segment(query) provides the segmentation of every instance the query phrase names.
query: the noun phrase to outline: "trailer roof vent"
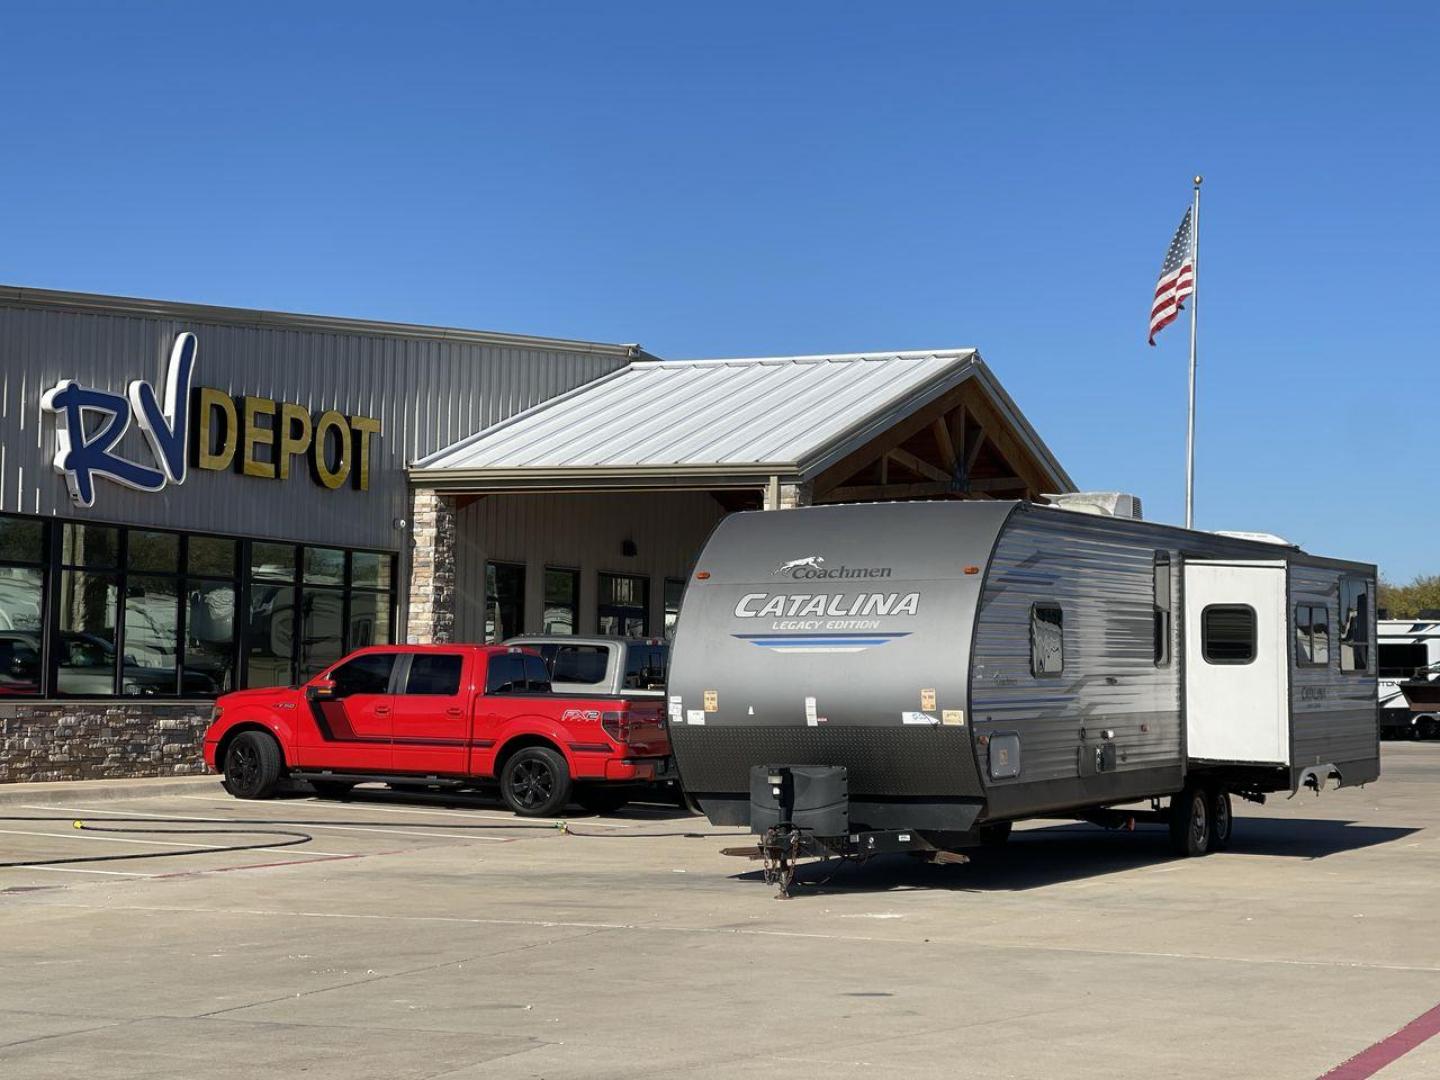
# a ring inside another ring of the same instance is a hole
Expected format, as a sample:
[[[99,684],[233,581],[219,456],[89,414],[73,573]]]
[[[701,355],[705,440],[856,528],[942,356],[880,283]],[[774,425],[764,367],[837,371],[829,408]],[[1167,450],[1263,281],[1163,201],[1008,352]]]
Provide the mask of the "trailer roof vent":
[[[1225,537],[1262,543],[1274,544],[1298,549],[1298,545],[1276,534],[1265,532],[1225,530],[1215,530],[1213,534]]]
[[[1101,516],[1128,518],[1139,520],[1143,517],[1141,499],[1133,494],[1114,492],[1080,492],[1060,494],[1046,494],[1042,496],[1054,506],[1061,509]]]

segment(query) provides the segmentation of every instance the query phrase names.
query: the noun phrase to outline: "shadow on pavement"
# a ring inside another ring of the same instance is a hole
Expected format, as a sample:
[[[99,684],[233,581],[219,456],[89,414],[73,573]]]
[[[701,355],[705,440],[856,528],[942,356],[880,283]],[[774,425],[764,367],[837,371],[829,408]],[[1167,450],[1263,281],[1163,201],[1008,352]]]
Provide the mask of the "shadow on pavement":
[[[363,785],[353,789],[342,797],[326,800],[335,804],[412,806],[418,808],[500,811],[510,812],[495,791],[396,791],[384,786]],[[661,801],[665,795],[645,793],[612,814],[598,815],[572,804],[561,817],[568,819],[600,816],[633,821],[668,821],[695,817],[672,797],[670,801]],[[277,799],[313,799],[316,795],[307,783],[293,782],[277,795]],[[556,819],[516,819],[521,820],[547,821]]]
[[[1143,826],[1134,832],[1108,831],[1088,824],[1067,824],[1017,831],[1003,848],[970,850],[971,861],[962,865],[935,865],[909,855],[882,856],[863,863],[802,864],[797,873],[795,896],[904,889],[941,889],[955,891],[1022,891],[1179,861],[1171,854],[1164,829]],[[1414,834],[1419,829],[1362,825],[1343,819],[1237,819],[1231,844],[1222,857],[1249,856],[1302,859],[1315,859],[1392,842]],[[733,875],[740,880],[760,882],[762,875],[758,869]]]

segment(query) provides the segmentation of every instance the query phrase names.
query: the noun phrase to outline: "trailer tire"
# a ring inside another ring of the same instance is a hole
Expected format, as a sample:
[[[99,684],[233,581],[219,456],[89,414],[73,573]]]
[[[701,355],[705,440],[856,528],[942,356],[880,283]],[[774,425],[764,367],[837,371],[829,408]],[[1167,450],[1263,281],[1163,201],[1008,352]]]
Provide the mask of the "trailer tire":
[[[529,746],[522,748],[509,757],[502,770],[500,780],[501,794],[506,805],[517,815],[531,817],[555,816],[570,802],[574,785],[564,757],[557,751],[545,746]]]
[[[1196,857],[1206,854],[1210,849],[1213,832],[1212,805],[1207,790],[1200,786],[1187,786],[1183,791],[1171,799],[1169,825],[1170,842],[1173,852],[1184,857]]]
[[[1215,851],[1225,850],[1229,845],[1233,832],[1233,809],[1230,793],[1224,787],[1216,787],[1210,791],[1211,821],[1211,833],[1210,850]]]
[[[1440,726],[1434,717],[1426,716],[1420,719],[1416,728],[1417,738],[1421,741],[1427,741],[1434,740],[1440,733]]]
[[[280,780],[283,759],[276,739],[266,733],[254,730],[241,732],[228,746],[223,764],[224,775],[222,783],[226,791],[236,798],[251,800],[268,799],[274,794]]]

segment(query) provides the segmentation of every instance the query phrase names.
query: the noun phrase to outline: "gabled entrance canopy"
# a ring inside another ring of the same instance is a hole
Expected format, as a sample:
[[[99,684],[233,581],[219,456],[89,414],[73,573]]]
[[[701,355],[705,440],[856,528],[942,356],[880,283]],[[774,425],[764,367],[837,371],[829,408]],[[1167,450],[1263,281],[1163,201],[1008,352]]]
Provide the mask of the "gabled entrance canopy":
[[[766,504],[777,505],[781,486],[800,491],[786,503],[935,498],[1037,497],[1041,492],[1071,492],[1074,484],[974,349],[697,361],[641,361],[500,422],[413,464],[408,472],[415,487],[456,494],[667,489],[767,492]]]

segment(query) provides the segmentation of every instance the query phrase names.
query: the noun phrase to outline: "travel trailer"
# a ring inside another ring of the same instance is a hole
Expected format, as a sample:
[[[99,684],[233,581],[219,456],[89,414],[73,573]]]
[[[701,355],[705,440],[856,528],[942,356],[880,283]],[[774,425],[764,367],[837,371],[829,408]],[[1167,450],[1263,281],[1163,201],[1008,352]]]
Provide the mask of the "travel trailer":
[[[684,788],[715,825],[750,825],[765,857],[906,850],[941,856],[979,842],[1003,840],[1013,820],[1054,816],[1126,825],[1143,819],[1167,823],[1177,851],[1194,856],[1225,846],[1231,832],[1231,795],[1261,801],[1270,793],[1362,784],[1379,777],[1373,565],[1324,558],[1265,534],[1215,534],[1144,522],[1130,496],[1064,496],[1057,507],[993,500],[838,505],[733,514],[719,523],[698,561],[682,602],[668,688],[673,749]],[[1146,800],[1151,811],[1123,812],[1123,805]]]
[[[1380,619],[1377,625],[1378,693],[1382,735],[1405,738],[1433,739],[1440,735],[1440,640],[1440,621],[1435,612],[1425,611],[1417,619]]]

